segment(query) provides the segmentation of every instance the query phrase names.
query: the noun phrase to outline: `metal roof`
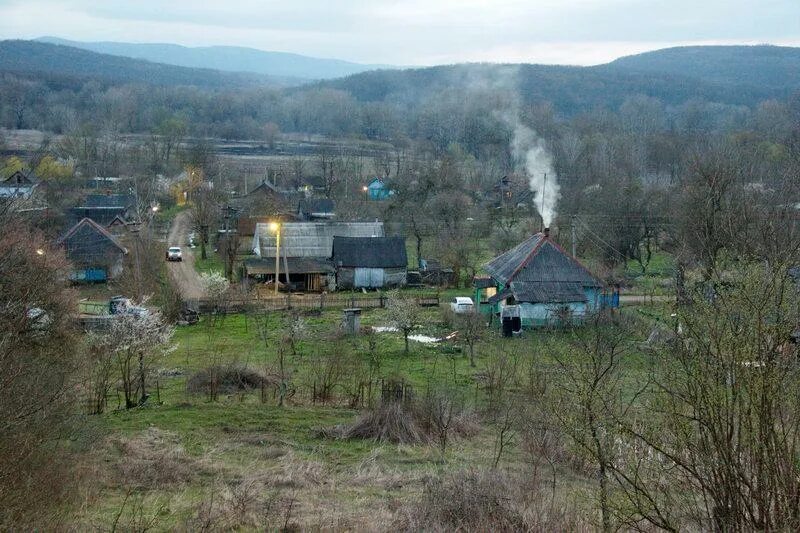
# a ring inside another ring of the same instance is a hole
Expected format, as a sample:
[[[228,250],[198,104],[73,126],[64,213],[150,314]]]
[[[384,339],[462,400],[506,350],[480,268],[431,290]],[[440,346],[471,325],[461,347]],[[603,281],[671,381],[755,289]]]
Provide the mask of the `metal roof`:
[[[132,195],[122,194],[88,194],[80,207],[97,208],[127,208],[135,205],[135,199]]]
[[[299,201],[298,211],[307,215],[332,215],[335,211],[335,205],[333,200],[321,198],[305,198]]]
[[[336,266],[371,268],[405,268],[408,264],[405,239],[401,237],[349,237],[335,236],[333,240],[333,261]]]
[[[485,265],[484,269],[498,282],[506,285],[511,281],[530,282],[569,282],[578,283],[584,287],[599,287],[604,284],[597,278],[576,259],[572,257],[558,245],[541,233],[537,233],[507,252],[495,258]]]
[[[382,222],[290,222],[281,224],[281,254],[290,257],[313,257],[329,259],[332,254],[334,236],[357,237],[384,237],[384,227]],[[275,257],[276,253],[276,235],[270,228],[269,224],[257,223],[253,243],[253,251],[262,258]]]
[[[332,273],[334,270],[333,266],[327,261],[315,258],[291,257],[287,259],[289,274],[304,274],[327,273]],[[275,263],[274,259],[255,259],[251,258],[245,260],[245,268],[248,275],[274,274],[275,270]],[[282,272],[284,268],[283,259],[281,259],[279,268]]]
[[[587,300],[583,285],[579,282],[511,282],[510,287],[516,301],[524,303],[565,303],[586,302]]]

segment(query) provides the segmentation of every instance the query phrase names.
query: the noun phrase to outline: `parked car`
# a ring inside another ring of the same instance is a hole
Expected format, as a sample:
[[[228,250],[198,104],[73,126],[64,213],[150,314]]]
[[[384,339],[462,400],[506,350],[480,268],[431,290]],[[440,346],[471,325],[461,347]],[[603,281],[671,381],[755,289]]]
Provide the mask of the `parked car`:
[[[473,300],[469,297],[456,297],[451,300],[450,305],[452,311],[457,314],[464,314],[471,313],[475,311]]]
[[[166,253],[166,261],[182,261],[182,252],[180,247],[169,247]]]
[[[142,317],[146,316],[150,313],[146,308],[134,305],[129,298],[121,296],[115,296],[110,299],[109,304],[109,315],[133,315],[137,317]]]

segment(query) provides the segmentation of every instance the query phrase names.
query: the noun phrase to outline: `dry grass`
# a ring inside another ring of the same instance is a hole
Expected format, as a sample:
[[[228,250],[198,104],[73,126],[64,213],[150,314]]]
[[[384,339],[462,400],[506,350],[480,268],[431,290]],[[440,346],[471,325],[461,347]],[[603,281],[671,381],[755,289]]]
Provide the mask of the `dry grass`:
[[[118,438],[111,441],[122,457],[114,466],[120,485],[138,489],[155,489],[190,482],[199,476],[211,473],[215,470],[202,459],[192,457],[186,453],[177,435],[157,428],[149,428],[141,434],[131,438]]]
[[[420,498],[398,510],[393,528],[408,531],[589,531],[589,525],[580,521],[576,512],[563,502],[557,502],[555,495],[548,496],[528,477],[495,470],[465,470],[446,474],[429,480]]]

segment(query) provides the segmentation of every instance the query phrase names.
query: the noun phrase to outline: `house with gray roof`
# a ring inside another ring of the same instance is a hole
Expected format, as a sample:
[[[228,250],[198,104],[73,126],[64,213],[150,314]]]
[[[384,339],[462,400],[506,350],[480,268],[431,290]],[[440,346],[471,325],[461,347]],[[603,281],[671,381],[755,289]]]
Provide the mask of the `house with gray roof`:
[[[333,200],[324,198],[305,198],[299,201],[297,217],[301,220],[313,220],[332,219],[335,215],[335,204]]]
[[[353,237],[335,236],[333,240],[332,262],[336,270],[336,283],[338,289],[400,287],[406,284],[408,263],[405,239],[401,237]]]
[[[71,280],[83,282],[104,282],[120,275],[123,270],[124,258],[128,251],[106,228],[89,218],[83,218],[69,229],[56,243],[64,248],[66,255],[72,266]]]
[[[508,317],[518,318],[521,325],[538,326],[558,323],[567,319],[579,320],[600,308],[604,285],[602,281],[551,239],[547,231],[533,235],[515,247],[489,261],[482,267],[489,276],[476,280],[476,298],[482,312],[498,314],[501,318]],[[481,291],[487,291],[492,294],[486,299],[481,298]]]
[[[278,279],[282,284],[287,281],[287,269],[289,286],[293,290],[321,291],[335,289],[334,269],[331,260],[333,253],[333,242],[336,237],[384,237],[384,227],[382,222],[318,222],[280,222],[280,247],[278,251],[276,231],[271,223],[256,223],[252,243],[252,252],[256,256],[245,261],[245,269],[248,277],[268,283],[273,282],[275,277],[274,268],[275,258],[279,251],[280,261]]]
[[[17,170],[5,179],[0,182],[0,199],[29,199],[38,185],[38,181],[32,173],[27,173]]]

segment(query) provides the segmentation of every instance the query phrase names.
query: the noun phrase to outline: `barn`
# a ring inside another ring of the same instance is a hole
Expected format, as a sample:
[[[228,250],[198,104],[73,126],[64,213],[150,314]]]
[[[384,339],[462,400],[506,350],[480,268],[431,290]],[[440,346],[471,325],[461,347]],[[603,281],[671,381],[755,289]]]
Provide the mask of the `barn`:
[[[602,301],[604,283],[550,238],[546,231],[532,236],[510,250],[494,258],[483,266],[492,283],[481,280],[482,289],[493,294],[487,299],[480,298],[482,312],[495,314],[503,318],[519,319],[518,323],[524,326],[542,326],[582,320],[585,316],[599,309]]]
[[[337,289],[398,287],[406,285],[407,271],[407,257],[405,239],[401,237],[342,237],[336,236],[333,240],[333,252],[332,259],[336,272]]]

